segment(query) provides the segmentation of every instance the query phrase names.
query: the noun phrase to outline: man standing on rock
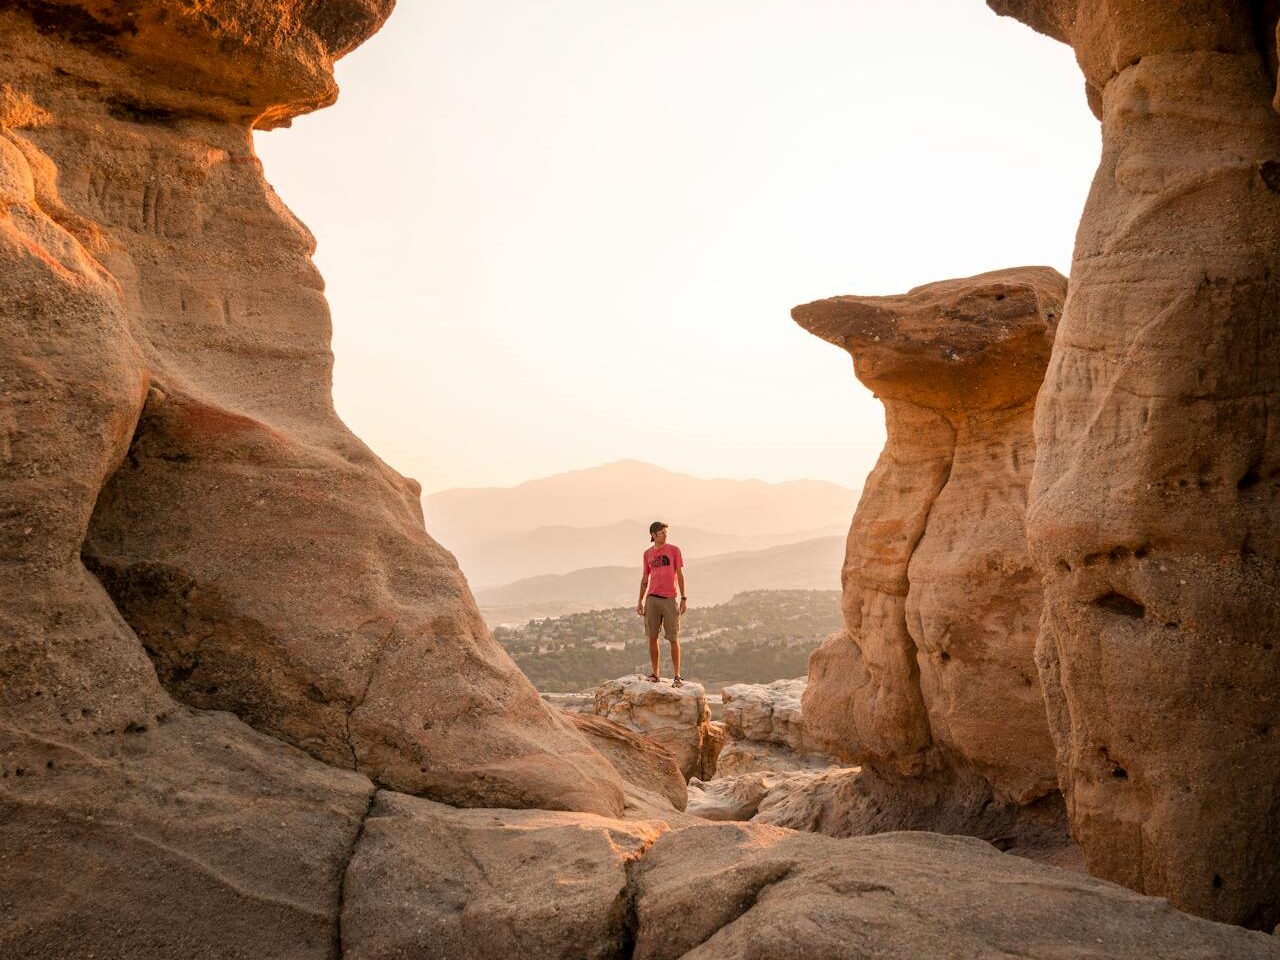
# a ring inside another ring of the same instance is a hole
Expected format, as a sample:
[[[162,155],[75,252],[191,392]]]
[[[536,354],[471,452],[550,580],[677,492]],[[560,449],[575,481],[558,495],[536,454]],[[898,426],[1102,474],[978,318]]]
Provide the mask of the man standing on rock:
[[[679,548],[667,542],[667,524],[656,520],[650,526],[651,541],[655,544],[643,553],[643,567],[637,613],[644,617],[653,672],[645,679],[660,683],[660,661],[659,630],[663,631],[670,647],[674,673],[673,686],[682,686],[679,634],[679,619],[687,610],[682,554]],[[677,584],[679,589],[679,605],[677,606]]]

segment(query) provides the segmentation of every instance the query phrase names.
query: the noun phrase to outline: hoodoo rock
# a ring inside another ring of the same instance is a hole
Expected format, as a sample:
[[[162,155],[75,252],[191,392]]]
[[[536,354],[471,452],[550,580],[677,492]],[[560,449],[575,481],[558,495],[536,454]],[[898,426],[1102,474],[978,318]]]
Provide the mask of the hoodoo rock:
[[[1027,519],[1032,552],[1044,580],[1046,608],[1038,656],[1071,824],[1092,871],[1212,918],[1270,929],[1280,920],[1280,416],[1280,118],[1275,111],[1277,6],[1273,3],[1138,2],[1134,0],[990,0],[992,7],[1072,45],[1102,126],[1103,153],[1077,236],[1069,297],[1035,416],[1036,460]]]
[[[919,789],[921,803],[933,809],[953,792],[956,808],[983,811],[1058,803],[1054,756],[1033,655],[1042,595],[1025,543],[1024,509],[1034,458],[1032,412],[1065,298],[1066,280],[1050,268],[1026,267],[926,285],[897,297],[842,296],[797,307],[792,314],[802,327],[852,353],[855,373],[886,405],[887,445],[868,479],[851,528],[843,574],[844,628],[813,654],[803,707],[807,735],[837,755],[863,765],[865,775]],[[920,829],[919,814],[905,798],[901,824]]]
[[[329,318],[308,235],[267,186],[253,151],[250,127],[276,125],[333,99],[332,62],[382,24],[392,0],[81,3],[0,3],[0,551],[13,560],[4,577],[0,654],[4,707],[11,722],[67,724],[96,733],[148,726],[173,706],[155,682],[192,707],[226,711],[330,764],[363,772],[381,785],[462,805],[526,806],[620,813],[623,793],[616,773],[571,724],[544,703],[487,631],[453,557],[425,534],[416,484],[397,475],[345,428],[332,407]]]

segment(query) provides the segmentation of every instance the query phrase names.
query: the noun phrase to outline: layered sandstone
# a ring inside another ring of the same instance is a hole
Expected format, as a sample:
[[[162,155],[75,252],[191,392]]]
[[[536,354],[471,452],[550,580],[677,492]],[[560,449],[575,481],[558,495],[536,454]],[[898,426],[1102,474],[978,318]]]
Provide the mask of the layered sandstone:
[[[804,678],[775,680],[768,684],[735,684],[723,689],[725,743],[718,756],[714,775],[719,778],[758,772],[817,770],[838,762],[820,749],[805,732],[801,702],[806,683]]]
[[[330,396],[329,316],[310,256],[314,242],[267,186],[252,147],[251,126],[274,124],[333,99],[332,61],[381,24],[391,0],[107,4],[67,2],[0,4],[0,427],[0,549],[12,562],[2,583],[0,656],[5,716],[24,730],[96,733],[149,727],[174,707],[155,679],[190,706],[228,712],[332,765],[362,771],[380,784],[465,805],[537,806],[619,813],[623,791],[614,771],[569,723],[545,705],[486,630],[456,563],[423,529],[417,486],[382,463],[337,419]]]
[[[708,779],[716,761],[707,747],[710,733],[710,711],[703,686],[689,681],[677,688],[668,683],[654,682],[633,676],[610,680],[596,689],[593,706],[595,714],[642,734],[669,750],[686,779],[693,777]]]
[[[1027,267],[930,284],[896,297],[841,296],[795,308],[792,316],[809,331],[851,352],[856,375],[884,402],[888,437],[884,450],[864,489],[850,532],[843,574],[844,629],[813,654],[803,708],[807,735],[833,752],[864,767],[867,775],[904,786],[899,822],[920,828],[920,811],[948,802],[987,818],[999,807],[1053,806],[1057,789],[1053,753],[1033,655],[1042,594],[1025,543],[1025,502],[1035,456],[1032,435],[1033,408],[1065,297],[1065,280],[1050,268]],[[1001,814],[985,826],[975,821],[970,830],[983,834],[1005,820]]]
[[[628,810],[656,801],[660,809],[663,805],[683,812],[687,802],[686,779],[673,753],[659,742],[602,716],[565,711],[565,716],[614,767],[624,784]]]
[[[991,6],[1073,45],[1102,127],[1102,156],[1077,236],[1069,297],[1036,414],[1037,455],[1027,523],[1033,554],[1044,580],[1046,608],[1037,656],[1072,825],[1094,872],[1207,916],[1269,929],[1280,920],[1280,576],[1280,417],[1280,121],[1271,105],[1276,92],[1276,4],[1118,0],[991,0]]]

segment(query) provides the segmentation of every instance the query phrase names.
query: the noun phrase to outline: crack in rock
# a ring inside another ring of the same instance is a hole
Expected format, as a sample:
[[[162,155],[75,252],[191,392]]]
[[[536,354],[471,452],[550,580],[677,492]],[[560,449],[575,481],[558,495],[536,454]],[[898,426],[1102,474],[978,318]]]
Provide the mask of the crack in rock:
[[[345,946],[343,938],[343,916],[345,909],[347,879],[351,865],[363,838],[367,821],[371,815],[377,796],[382,791],[376,785],[371,785],[364,810],[340,868],[338,884],[334,927],[333,948],[330,955],[336,960],[343,960],[345,953]]]

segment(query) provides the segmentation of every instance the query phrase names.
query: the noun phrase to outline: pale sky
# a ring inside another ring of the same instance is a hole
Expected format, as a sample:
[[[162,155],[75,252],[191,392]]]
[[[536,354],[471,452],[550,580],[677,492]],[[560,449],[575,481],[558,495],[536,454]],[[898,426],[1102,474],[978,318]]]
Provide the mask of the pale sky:
[[[256,140],[269,180],[314,233],[334,318],[335,398],[344,420],[389,463],[430,490],[503,484],[630,457],[707,477],[817,478],[859,487],[883,443],[882,407],[854,379],[848,355],[795,327],[787,312],[795,304],[842,293],[891,294],[926,282],[1022,264],[1047,264],[1067,273],[1075,228],[1098,156],[1099,139],[1070,50],[968,0],[403,0],[383,31],[338,65],[339,104]]]

